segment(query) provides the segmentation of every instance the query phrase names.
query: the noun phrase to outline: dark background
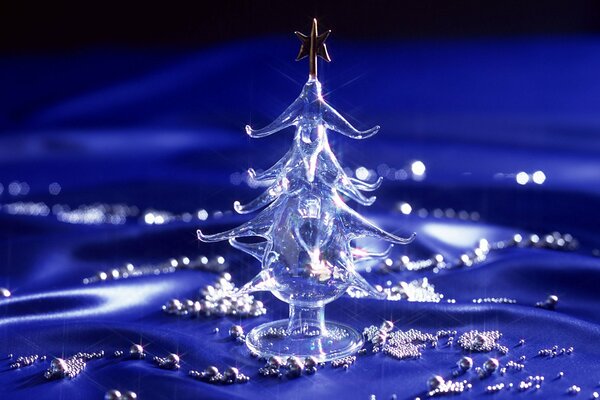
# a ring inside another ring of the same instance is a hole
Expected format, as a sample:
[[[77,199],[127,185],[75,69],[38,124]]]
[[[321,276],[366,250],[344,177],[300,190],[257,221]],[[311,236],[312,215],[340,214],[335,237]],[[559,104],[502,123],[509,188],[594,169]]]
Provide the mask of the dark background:
[[[227,41],[264,35],[285,34],[295,30],[308,31],[311,17],[318,17],[323,29],[333,29],[338,37],[353,39],[407,39],[424,38],[591,34],[600,33],[600,1],[560,1],[556,0],[534,1],[529,0],[511,1],[444,1],[423,0],[419,1],[344,1],[238,1],[152,2],[68,1],[64,2],[44,1],[39,2],[27,1],[2,2],[0,6],[0,51],[4,54],[45,51],[61,51],[93,46],[180,47],[198,47]]]

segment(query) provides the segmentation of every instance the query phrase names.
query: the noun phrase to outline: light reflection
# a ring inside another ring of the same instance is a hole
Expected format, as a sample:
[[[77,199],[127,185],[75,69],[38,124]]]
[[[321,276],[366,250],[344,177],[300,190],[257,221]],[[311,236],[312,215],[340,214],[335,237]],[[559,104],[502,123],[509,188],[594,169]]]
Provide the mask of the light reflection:
[[[488,230],[481,227],[472,225],[468,226],[459,225],[436,222],[437,223],[428,223],[424,224],[422,229],[425,234],[429,235],[442,242],[452,246],[466,248],[471,247],[476,243],[485,245],[485,243],[479,243],[480,239],[486,236],[489,232]]]
[[[78,307],[54,312],[24,314],[19,316],[4,318],[0,318],[0,326],[15,323],[20,323],[34,321],[44,321],[62,319],[78,318],[111,313],[119,310],[147,304],[149,300],[158,295],[169,291],[174,282],[168,283],[163,280],[159,282],[132,286],[90,287],[18,296],[0,300],[0,306],[25,302],[39,303],[44,300],[65,298]],[[76,300],[85,298],[98,298],[97,304],[85,307],[80,305],[88,303]]]
[[[520,185],[525,185],[531,182],[539,185],[543,184],[546,180],[546,176],[544,172],[540,170],[538,170],[529,175],[527,172],[522,171],[516,174],[515,178],[517,183]]]
[[[517,173],[515,179],[516,177],[516,182],[521,185],[525,185],[529,182],[530,178],[528,174],[526,172],[520,171],[522,172]]]
[[[15,196],[19,195],[21,192],[21,186],[19,182],[15,181],[12,182],[8,184],[8,191],[10,195]]]
[[[197,211],[197,218],[200,220],[206,220],[208,217],[208,213],[205,209],[201,209]]]
[[[546,176],[543,171],[539,170],[537,171],[536,171],[532,174],[532,178],[533,182],[540,185],[544,183],[546,179]]]
[[[366,180],[369,178],[370,174],[368,169],[362,166],[358,168],[357,168],[355,172],[355,177],[363,181]]]
[[[411,170],[414,176],[422,176],[424,175],[426,171],[426,167],[424,163],[419,160],[415,160],[411,165]]]
[[[400,210],[402,214],[407,215],[411,214],[412,210],[412,206],[408,203],[406,202],[402,202],[399,206],[399,210]]]
[[[58,195],[61,191],[62,189],[60,184],[56,182],[54,182],[50,184],[48,189],[50,194],[53,195]]]

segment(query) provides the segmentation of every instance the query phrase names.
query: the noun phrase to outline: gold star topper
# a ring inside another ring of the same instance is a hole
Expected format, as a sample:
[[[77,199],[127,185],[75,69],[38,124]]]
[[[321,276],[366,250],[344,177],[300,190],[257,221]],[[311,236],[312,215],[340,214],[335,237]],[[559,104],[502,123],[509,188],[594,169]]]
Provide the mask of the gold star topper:
[[[310,36],[305,35],[297,31],[293,33],[302,41],[301,47],[298,55],[296,61],[300,60],[306,57],[309,57],[309,77],[316,79],[317,77],[317,56],[322,57],[327,63],[331,61],[325,42],[331,32],[331,29],[320,35],[318,33],[317,21],[315,17],[313,20],[312,28]]]

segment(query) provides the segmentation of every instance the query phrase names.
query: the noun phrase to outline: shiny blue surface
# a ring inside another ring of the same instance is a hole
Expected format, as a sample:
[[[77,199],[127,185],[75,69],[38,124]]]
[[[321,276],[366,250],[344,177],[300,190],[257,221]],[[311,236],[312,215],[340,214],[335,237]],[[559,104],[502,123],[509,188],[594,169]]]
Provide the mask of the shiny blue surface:
[[[422,160],[427,168],[424,180],[385,180],[372,208],[353,206],[392,232],[417,231],[417,244],[394,249],[394,256],[427,257],[439,252],[455,258],[484,238],[490,241],[509,239],[514,233],[570,232],[582,245],[574,253],[522,247],[499,252],[477,266],[432,273],[363,274],[372,284],[428,276],[438,292],[457,303],[415,303],[343,298],[326,307],[326,317],[360,328],[392,318],[400,329],[500,330],[510,351],[501,362],[527,355],[526,370],[480,380],[470,373],[474,388],[457,398],[485,398],[485,386],[498,382],[517,383],[530,375],[544,375],[547,380],[535,396],[547,399],[562,398],[573,383],[581,387],[580,397],[589,398],[600,382],[598,366],[600,258],[591,255],[599,247],[600,144],[600,38],[561,38],[399,43],[342,43],[334,37],[328,42],[334,62],[320,68],[327,99],[360,129],[380,123],[382,131],[369,141],[357,142],[336,136],[332,146],[344,166],[409,168],[413,160]],[[293,133],[251,141],[242,130],[247,122],[259,127],[276,117],[297,94],[306,78],[306,65],[292,61],[297,49],[293,38],[250,41],[197,52],[98,50],[59,55],[17,56],[0,59],[0,181],[4,188],[0,202],[29,201],[66,204],[120,203],[175,212],[229,210],[234,200],[249,200],[259,192],[230,182],[231,174],[250,167],[267,168],[289,149]],[[9,371],[10,359],[0,359],[0,399],[102,398],[107,389],[134,390],[141,399],[331,398],[366,399],[372,394],[387,400],[394,392],[401,399],[423,398],[429,375],[449,376],[461,353],[457,347],[426,350],[420,360],[398,361],[379,354],[363,356],[347,371],[329,368],[295,380],[274,380],[257,376],[261,363],[247,355],[245,348],[227,339],[227,330],[235,318],[178,319],[161,313],[160,306],[171,297],[195,297],[198,288],[215,280],[214,274],[190,271],[83,286],[82,278],[126,263],[159,262],[171,257],[222,254],[232,263],[230,272],[239,285],[258,271],[259,264],[222,244],[201,244],[194,238],[197,227],[215,233],[246,219],[228,214],[205,221],[148,226],[134,219],[123,225],[82,226],[62,223],[51,217],[0,215],[0,285],[10,288],[14,296],[0,302],[0,355],[46,354],[50,357],[104,349],[109,356],[89,363],[84,374],[72,380],[46,381],[42,375],[48,362]],[[189,379],[187,371],[212,365],[237,366],[253,380],[243,385],[215,386]],[[179,352],[183,367],[177,372],[159,369],[149,361],[125,361],[109,355],[142,341],[153,356]],[[285,316],[287,306],[266,293],[258,295],[268,307],[267,316],[240,321],[246,329]],[[420,208],[479,212],[479,221],[417,216]],[[574,346],[575,354],[548,359],[536,357],[538,349]],[[514,174],[543,170],[545,183],[518,185]],[[27,181],[31,192],[25,196],[10,196],[6,186],[14,180]],[[552,292],[561,299],[555,312],[532,307]],[[471,300],[482,297],[516,298],[517,304],[480,305]],[[392,210],[400,200],[412,204],[413,214],[406,216]],[[512,390],[493,395],[496,399],[533,395]],[[57,196],[48,195],[48,184],[59,181],[63,189]],[[475,365],[481,365],[488,355],[475,354]],[[553,379],[560,370],[566,373],[562,380]],[[521,338],[527,339],[524,347],[514,347]]]

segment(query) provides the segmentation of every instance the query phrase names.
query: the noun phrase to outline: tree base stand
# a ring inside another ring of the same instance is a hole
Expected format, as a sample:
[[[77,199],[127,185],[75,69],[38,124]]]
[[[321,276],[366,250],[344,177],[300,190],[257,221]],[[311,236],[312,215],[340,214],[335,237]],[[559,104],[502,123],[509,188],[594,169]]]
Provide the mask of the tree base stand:
[[[311,356],[322,362],[330,361],[355,354],[363,345],[363,336],[353,328],[336,322],[324,322],[324,330],[314,331],[309,329],[292,332],[288,330],[290,320],[279,320],[258,326],[249,332],[246,337],[246,344],[249,349],[261,357],[277,356],[285,358],[292,356],[303,358]]]

